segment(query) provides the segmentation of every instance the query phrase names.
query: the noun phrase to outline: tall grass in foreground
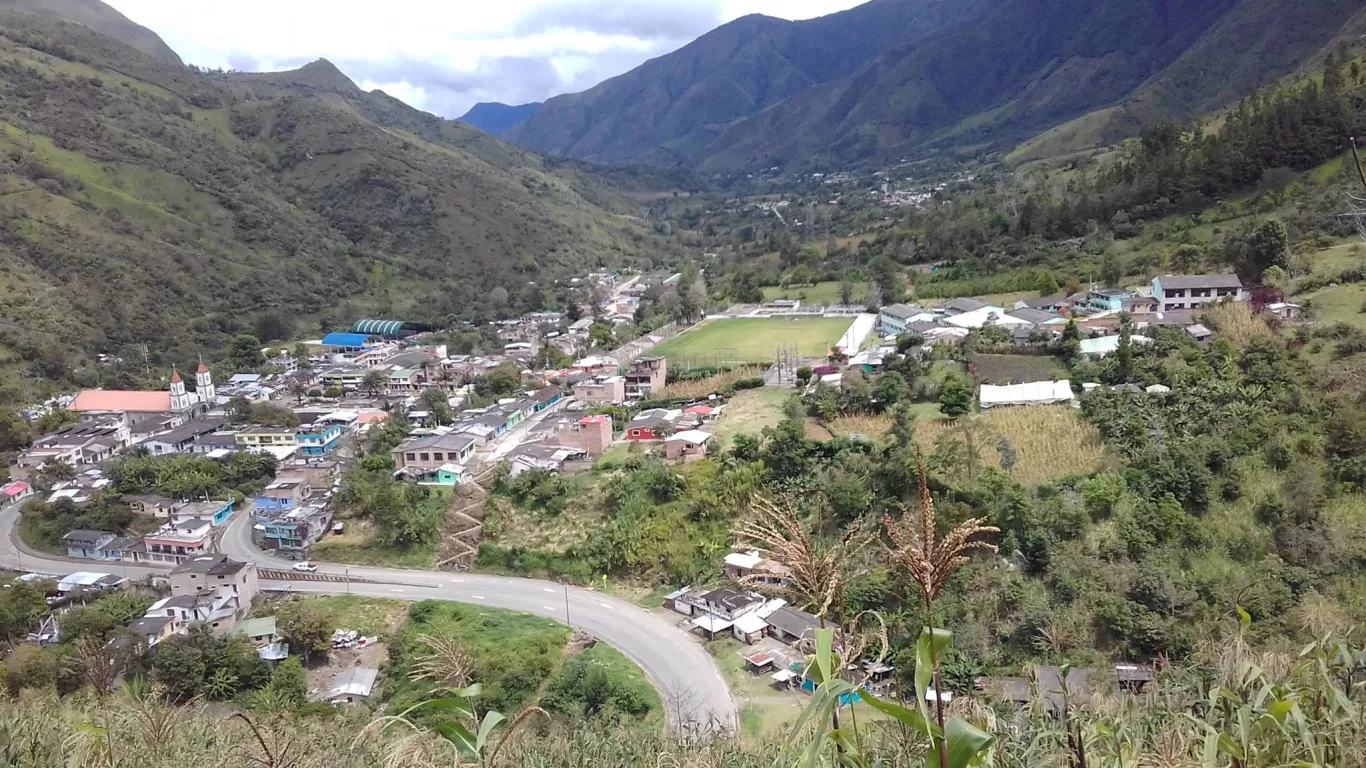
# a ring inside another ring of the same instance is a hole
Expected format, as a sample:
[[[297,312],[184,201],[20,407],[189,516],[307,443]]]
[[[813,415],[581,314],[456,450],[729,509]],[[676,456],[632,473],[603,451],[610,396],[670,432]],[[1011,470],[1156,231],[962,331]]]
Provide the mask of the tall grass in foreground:
[[[1192,668],[1165,670],[1152,690],[1140,696],[1078,692],[1069,713],[1089,768],[1276,768],[1283,766],[1366,766],[1366,731],[1362,718],[1366,681],[1366,648],[1353,636],[1332,635],[1293,655],[1256,653],[1240,640],[1203,650]],[[419,733],[365,727],[374,717],[362,709],[342,710],[333,715],[250,715],[254,729],[222,705],[171,707],[152,696],[135,697],[126,691],[58,697],[55,693],[29,690],[17,698],[0,699],[0,766],[7,768],[159,768],[269,766],[273,768],[384,768],[469,765]],[[496,758],[500,768],[755,768],[806,763],[802,750],[828,723],[812,721],[810,729],[759,739],[682,740],[662,729],[586,722],[533,722],[509,740]],[[1042,698],[1018,711],[980,697],[956,697],[946,714],[968,720],[993,736],[988,756],[979,764],[996,768],[1062,768],[1077,764],[1077,751]],[[859,723],[862,761],[891,768],[921,767],[940,762],[924,741],[893,719]],[[821,750],[810,764],[835,768],[835,750]]]

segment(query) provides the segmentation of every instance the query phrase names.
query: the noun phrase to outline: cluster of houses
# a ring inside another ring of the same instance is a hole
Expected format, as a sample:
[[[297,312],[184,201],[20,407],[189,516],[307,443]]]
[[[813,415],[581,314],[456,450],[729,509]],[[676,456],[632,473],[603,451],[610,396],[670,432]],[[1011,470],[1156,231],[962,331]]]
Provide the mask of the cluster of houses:
[[[1083,344],[1083,354],[1101,356],[1115,350],[1122,316],[1127,316],[1135,328],[1172,327],[1183,329],[1198,341],[1208,341],[1213,333],[1197,320],[1205,310],[1221,302],[1248,302],[1252,297],[1235,274],[1208,275],[1164,275],[1154,278],[1150,285],[1131,290],[1093,289],[1072,294],[1020,300],[1011,307],[994,306],[972,298],[958,298],[934,307],[894,304],[881,308],[878,317],[880,334],[893,337],[910,332],[919,334],[928,345],[962,340],[971,332],[991,325],[1007,331],[1012,342],[1021,346],[1048,343],[1060,336],[1068,322],[1074,320],[1091,345]],[[1286,319],[1298,319],[1300,306],[1284,302],[1265,304],[1265,309]]]

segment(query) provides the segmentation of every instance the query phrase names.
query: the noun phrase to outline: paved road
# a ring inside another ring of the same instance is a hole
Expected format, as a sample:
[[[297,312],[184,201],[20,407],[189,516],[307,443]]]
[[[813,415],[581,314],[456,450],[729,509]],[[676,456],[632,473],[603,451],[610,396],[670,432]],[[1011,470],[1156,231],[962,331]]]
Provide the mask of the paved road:
[[[439,599],[522,611],[566,623],[584,629],[611,645],[638,664],[659,688],[671,724],[684,729],[734,728],[738,717],[737,707],[713,659],[694,640],[669,623],[628,602],[586,590],[538,580],[471,574],[320,564],[318,573],[347,577],[349,582],[261,581],[261,588],[319,594],[351,594],[408,600]],[[126,566],[37,555],[29,550],[20,550],[16,540],[17,507],[0,512],[0,566],[62,575],[79,570],[107,570],[136,579],[148,575],[164,575],[168,569],[146,565]],[[219,549],[235,559],[254,562],[261,568],[289,569],[293,562],[263,554],[250,541],[251,518],[245,513],[237,513],[222,537]]]

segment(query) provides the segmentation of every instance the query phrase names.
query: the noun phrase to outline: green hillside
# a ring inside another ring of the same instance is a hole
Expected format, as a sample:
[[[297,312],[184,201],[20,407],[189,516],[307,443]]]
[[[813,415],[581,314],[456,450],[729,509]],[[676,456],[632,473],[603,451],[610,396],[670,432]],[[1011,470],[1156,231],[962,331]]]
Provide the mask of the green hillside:
[[[211,353],[263,313],[343,325],[361,313],[429,321],[498,311],[504,299],[489,289],[505,286],[508,306],[519,307],[532,282],[592,267],[669,257],[677,246],[646,229],[631,201],[570,163],[549,166],[540,158],[461,124],[418,112],[379,92],[363,93],[325,60],[288,74],[232,75],[188,71],[175,62],[147,56],[89,28],[10,11],[0,11],[0,297],[0,343],[36,366],[24,372],[31,378],[70,379],[84,354],[146,343],[154,361]]]

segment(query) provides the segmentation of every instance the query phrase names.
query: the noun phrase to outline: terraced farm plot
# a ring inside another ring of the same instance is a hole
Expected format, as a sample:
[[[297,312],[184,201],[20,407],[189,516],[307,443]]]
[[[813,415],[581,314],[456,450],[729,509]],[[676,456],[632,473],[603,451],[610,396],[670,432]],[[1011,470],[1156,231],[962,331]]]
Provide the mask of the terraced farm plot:
[[[823,357],[849,328],[853,321],[849,318],[797,317],[775,317],[771,318],[742,318],[711,320],[668,341],[652,350],[651,354],[669,357],[671,369],[730,363],[760,363],[773,362],[783,347],[791,348],[799,357],[812,358]]]

